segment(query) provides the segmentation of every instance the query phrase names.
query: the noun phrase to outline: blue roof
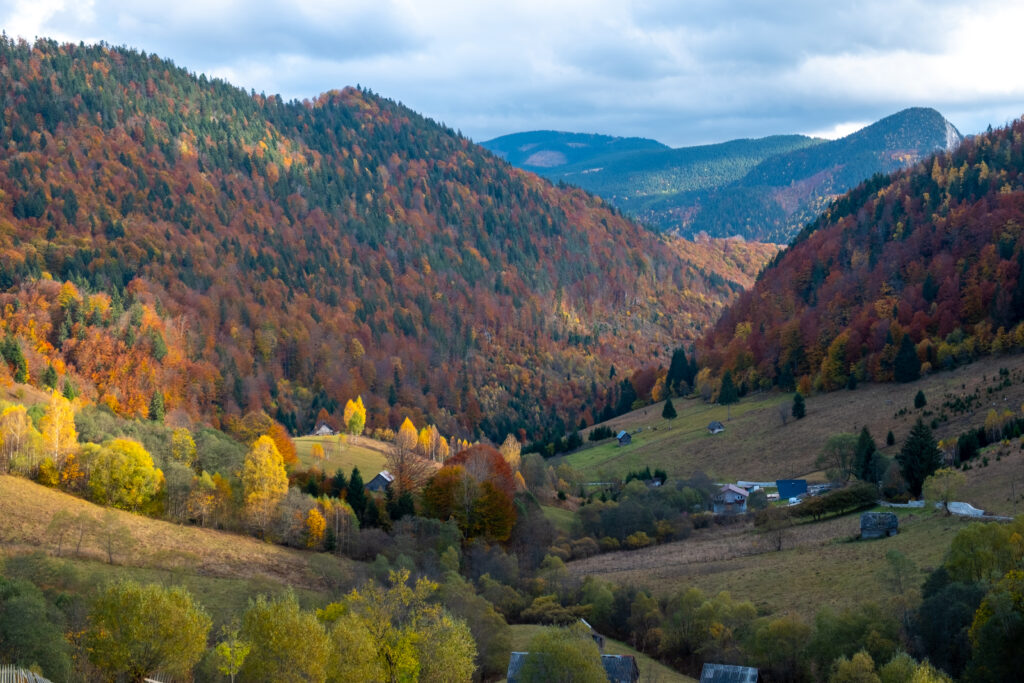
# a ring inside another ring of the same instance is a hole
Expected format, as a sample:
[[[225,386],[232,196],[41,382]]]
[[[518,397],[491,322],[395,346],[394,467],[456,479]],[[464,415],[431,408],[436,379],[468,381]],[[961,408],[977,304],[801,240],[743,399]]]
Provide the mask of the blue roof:
[[[783,500],[798,496],[807,493],[808,488],[806,480],[802,479],[795,480],[789,479],[777,480],[776,483],[780,499]]]
[[[749,667],[722,664],[704,663],[700,678],[700,683],[756,683],[758,679],[758,669]]]

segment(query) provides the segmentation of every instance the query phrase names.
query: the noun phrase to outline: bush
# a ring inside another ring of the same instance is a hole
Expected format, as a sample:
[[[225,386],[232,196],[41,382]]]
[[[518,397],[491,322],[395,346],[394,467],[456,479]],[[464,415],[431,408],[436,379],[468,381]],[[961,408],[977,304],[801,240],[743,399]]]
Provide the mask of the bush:
[[[606,536],[601,538],[599,542],[600,547],[603,552],[607,552],[619,550],[621,546],[619,540],[613,537]]]
[[[690,515],[690,519],[694,529],[700,529],[709,528],[713,521],[714,517],[713,513],[704,511],[706,512],[701,512]]]
[[[652,544],[653,540],[643,531],[639,531],[627,536],[625,541],[627,546],[632,549],[637,549],[646,547]]]

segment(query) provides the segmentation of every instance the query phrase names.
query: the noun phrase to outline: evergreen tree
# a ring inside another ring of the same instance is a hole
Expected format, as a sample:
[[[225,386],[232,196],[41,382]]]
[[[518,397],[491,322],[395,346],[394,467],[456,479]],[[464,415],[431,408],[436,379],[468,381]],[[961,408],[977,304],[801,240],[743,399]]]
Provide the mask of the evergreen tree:
[[[616,407],[616,414],[621,415],[632,410],[633,404],[637,399],[637,395],[635,389],[632,384],[628,379],[623,379],[619,385],[619,395]]]
[[[159,422],[164,421],[165,413],[164,399],[162,391],[156,390],[151,399],[149,409],[149,416],[151,420]]]
[[[915,409],[919,409],[924,407],[928,404],[923,390],[919,390],[916,395],[914,401],[914,405]]]
[[[920,361],[917,355],[916,349],[908,333],[904,334],[894,362],[894,377],[895,381],[903,383],[914,381],[920,377]]]
[[[875,470],[874,461],[877,447],[866,426],[862,430],[859,436],[855,447],[854,472],[856,477],[863,481],[874,481],[875,477]]]
[[[44,386],[51,389],[56,388],[57,382],[57,374],[52,365],[48,364],[46,369],[43,374],[42,379]]]
[[[919,417],[911,430],[897,458],[904,478],[912,494],[916,497],[920,497],[924,481],[942,465],[942,456],[931,430]]]
[[[689,364],[683,347],[678,347],[673,353],[666,379],[665,384],[669,391],[677,396],[682,395],[682,383],[689,385],[687,378],[689,368]]]
[[[362,477],[359,471],[358,467],[353,467],[349,480],[347,491],[347,501],[359,519],[361,524],[364,518],[367,498]]]
[[[889,430],[886,437],[886,445],[891,446],[895,444],[895,438],[893,432]]]
[[[792,410],[792,414],[795,419],[802,419],[806,413],[804,396],[800,392],[796,392],[793,398]]]
[[[677,417],[677,413],[672,403],[671,398],[667,398],[662,413],[662,417],[666,419],[673,419]]]
[[[731,372],[727,370],[723,375],[721,387],[719,394],[718,403],[722,405],[729,405],[738,402],[739,398],[737,388],[733,382]]]

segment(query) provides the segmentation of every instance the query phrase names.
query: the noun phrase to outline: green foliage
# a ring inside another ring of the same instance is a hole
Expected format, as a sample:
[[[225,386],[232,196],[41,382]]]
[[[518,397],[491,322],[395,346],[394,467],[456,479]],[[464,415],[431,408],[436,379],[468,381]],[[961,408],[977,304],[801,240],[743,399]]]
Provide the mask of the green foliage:
[[[739,395],[738,390],[733,381],[732,375],[731,371],[727,371],[723,374],[718,399],[718,403],[722,405],[730,405],[739,401]]]
[[[295,682],[310,681],[325,681],[327,673],[326,668],[331,648],[331,642],[322,626],[313,613],[301,610],[294,594],[289,592],[272,601],[261,595],[252,600],[242,618],[240,638],[252,646],[239,672],[243,680]]]
[[[877,448],[866,425],[861,431],[857,439],[854,453],[853,474],[862,481],[877,482],[878,476],[876,464]]]
[[[214,647],[214,658],[218,671],[229,678],[233,683],[236,675],[240,672],[251,649],[251,644],[241,639],[236,625],[232,628],[226,627],[222,628],[222,640]]]
[[[852,434],[843,433],[830,436],[816,460],[816,466],[825,470],[828,478],[833,481],[846,482],[855,471],[858,442],[858,437]]]
[[[792,416],[796,419],[802,419],[806,414],[805,400],[803,396],[800,392],[796,392],[793,398],[792,407]]]
[[[808,644],[808,653],[819,678],[825,676],[834,661],[840,657],[851,658],[860,651],[865,651],[873,661],[889,661],[896,652],[899,641],[899,624],[892,613],[871,602],[839,612],[826,607],[816,614],[813,636]]]
[[[532,638],[528,647],[528,654],[520,670],[519,679],[525,683],[546,683],[550,681],[571,681],[583,683],[604,683],[607,678],[600,659],[600,652],[587,630],[581,627],[552,627],[545,629]]]
[[[662,413],[662,417],[665,419],[673,419],[677,417],[676,411],[672,403],[671,398],[666,399]]]
[[[927,400],[924,394],[923,390],[919,390],[915,396],[914,401],[914,405],[915,409],[919,409],[925,407],[927,404]]]
[[[919,498],[925,480],[942,465],[942,454],[938,447],[931,430],[919,417],[896,458],[912,495]]]
[[[982,601],[976,613],[969,632],[969,637],[973,647],[972,658],[967,668],[966,679],[974,681],[1005,681],[1017,679],[1024,664],[1024,651],[1020,648],[1024,638],[1024,570],[1017,569],[1009,572],[992,588]]]
[[[71,648],[63,634],[61,621],[48,604],[39,588],[25,580],[8,580],[0,576],[0,660],[25,668],[39,667],[45,676],[52,680],[64,680],[70,677],[71,667]]]
[[[917,380],[920,376],[920,363],[914,343],[910,338],[909,334],[904,334],[902,339],[894,362],[893,376],[896,382],[906,383]]]
[[[150,419],[159,422],[163,422],[165,416],[164,399],[163,392],[160,390],[156,390],[153,394],[149,406],[148,414]]]
[[[211,618],[185,589],[178,587],[166,588],[153,584],[143,585],[130,581],[122,581],[108,585],[93,599],[89,612],[88,624],[84,637],[90,660],[100,669],[112,677],[125,674],[135,681],[158,671],[187,679],[206,648],[206,638],[211,626]]]

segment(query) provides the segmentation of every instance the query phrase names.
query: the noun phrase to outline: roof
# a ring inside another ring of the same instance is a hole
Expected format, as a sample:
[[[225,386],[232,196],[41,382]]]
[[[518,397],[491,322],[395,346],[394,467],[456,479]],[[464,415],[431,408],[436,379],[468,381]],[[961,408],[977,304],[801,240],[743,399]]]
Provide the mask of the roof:
[[[616,436],[617,439],[621,439],[625,436],[629,436],[628,432],[624,430],[621,430]]]
[[[601,655],[602,664],[609,682],[614,683],[633,683],[639,679],[639,668],[633,655]]]
[[[713,421],[708,424],[707,429],[713,433],[724,431],[725,427],[720,421]]]
[[[808,492],[807,481],[804,479],[783,479],[775,482],[780,498],[790,498],[795,497]]]
[[[506,676],[508,683],[515,683],[518,679],[519,674],[528,654],[527,652],[515,652],[515,651],[510,654],[510,658]]]
[[[700,678],[700,683],[755,683],[758,679],[758,669],[750,667],[731,665],[708,663],[704,663]]]
[[[732,484],[727,484],[720,489],[720,493],[725,493],[730,492],[747,497],[749,496],[749,492],[747,490]]]

